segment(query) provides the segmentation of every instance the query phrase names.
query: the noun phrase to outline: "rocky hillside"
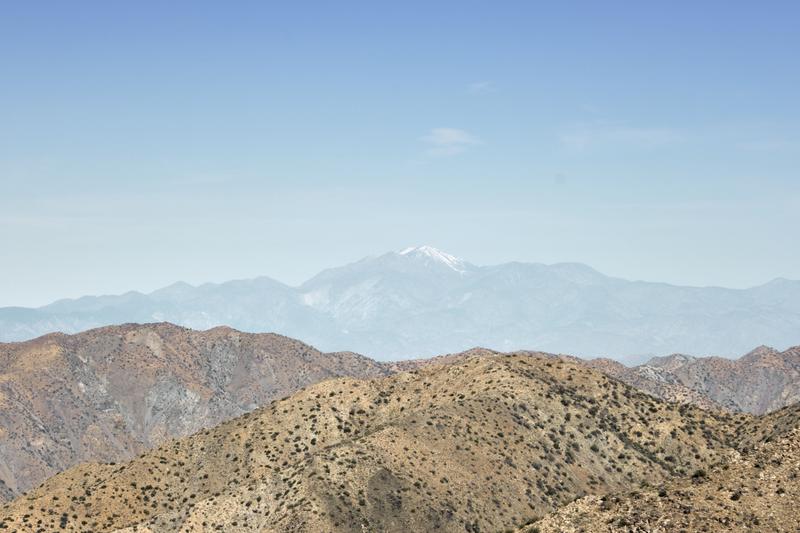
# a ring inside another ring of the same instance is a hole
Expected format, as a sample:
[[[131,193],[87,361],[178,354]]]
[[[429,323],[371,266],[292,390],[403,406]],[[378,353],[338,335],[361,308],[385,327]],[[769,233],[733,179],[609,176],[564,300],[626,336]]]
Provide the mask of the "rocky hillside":
[[[101,328],[74,335],[52,334],[32,341],[0,345],[0,498],[8,498],[31,488],[57,472],[82,461],[120,461],[173,437],[187,435],[244,413],[315,382],[337,376],[376,377],[387,372],[372,360],[350,353],[324,354],[298,341],[272,334],[246,334],[225,327],[199,332],[168,324],[147,324]]]
[[[617,492],[665,483],[726,461],[749,416],[724,415],[664,402],[575,362],[520,355],[470,358],[455,364],[430,366],[374,380],[337,379],[325,381],[211,429],[165,444],[124,464],[83,464],[56,476],[0,510],[2,525],[15,531],[64,530],[163,532],[168,531],[497,531],[520,526],[548,514],[582,496]]]
[[[549,358],[563,360],[587,366],[628,384],[642,391],[661,399],[680,404],[691,404],[709,410],[723,410],[722,406],[713,401],[702,393],[691,389],[678,382],[677,378],[649,370],[643,367],[628,367],[619,362],[610,359],[602,358],[588,360],[568,355],[560,355],[543,352],[529,351],[517,351],[510,354]],[[471,357],[495,357],[509,354],[483,348],[474,348],[465,352],[441,355],[432,358],[401,361],[387,364],[390,371],[407,371],[417,369],[436,364],[454,364]]]
[[[670,402],[690,404],[709,410],[717,410],[724,409],[722,405],[716,402],[700,391],[695,390],[680,382],[678,378],[667,371],[645,365],[633,367],[628,367],[614,360],[603,358],[584,360],[584,364],[622,381],[638,389]]]
[[[512,354],[557,358],[582,364],[602,372],[647,393],[670,402],[691,404],[709,410],[725,410],[759,415],[777,410],[800,401],[800,346],[791,348],[783,352],[762,346],[735,360],[716,357],[696,357],[676,354],[671,356],[654,358],[642,365],[629,367],[617,361],[605,358],[584,360],[573,356],[529,351],[517,351]],[[434,364],[450,364],[475,356],[487,357],[503,355],[503,353],[483,348],[475,348],[465,352],[443,355],[427,359],[408,360],[389,364],[388,368],[393,371],[411,370]]]
[[[720,467],[698,470],[691,476],[645,490],[582,498],[541,521],[523,529],[525,533],[632,532],[709,531],[744,532],[800,532],[800,514],[796,508],[800,497],[800,406],[795,406],[743,427],[741,437],[751,441],[752,449],[747,453],[730,452],[730,458]]]
[[[728,410],[759,414],[771,412],[800,401],[800,346],[780,352],[772,348],[761,346],[738,359],[729,359],[717,357],[696,357],[678,354],[654,358],[641,366],[627,367],[613,360],[603,359],[588,360],[587,364],[633,386],[667,400],[694,404],[706,408],[724,408]]]
[[[122,461],[173,437],[187,435],[249,411],[277,397],[286,396],[307,385],[335,376],[373,377],[440,364],[457,364],[473,357],[501,357],[502,353],[482,348],[421,360],[382,364],[349,352],[324,354],[300,342],[277,335],[252,335],[221,327],[202,332],[162,323],[101,328],[72,336],[53,334],[25,343],[0,344],[0,501],[11,499],[59,471],[84,461]],[[725,408],[757,412],[775,409],[799,399],[798,348],[781,353],[763,347],[736,361],[678,356],[655,359],[644,365],[631,368],[607,359],[585,360],[536,352],[515,352],[530,357],[544,357],[589,366],[657,397],[679,403],[690,403],[713,411]]]
[[[762,346],[735,360],[716,357],[697,358],[679,355],[653,359],[643,366],[668,379],[673,380],[705,396],[728,409],[758,414],[766,413],[800,401],[800,345],[781,352],[769,347]]]

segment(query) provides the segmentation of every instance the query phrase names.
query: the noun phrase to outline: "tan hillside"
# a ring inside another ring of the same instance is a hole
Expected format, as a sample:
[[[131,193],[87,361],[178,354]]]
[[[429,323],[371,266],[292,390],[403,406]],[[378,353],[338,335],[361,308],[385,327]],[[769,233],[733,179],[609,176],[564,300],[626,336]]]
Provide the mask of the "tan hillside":
[[[734,441],[737,448],[745,453],[749,453],[762,444],[774,441],[787,435],[800,426],[800,402],[754,419],[750,422],[739,426],[734,436]]]
[[[529,351],[519,351],[511,353],[564,359],[589,366],[647,393],[670,402],[691,404],[709,410],[725,410],[759,415],[771,412],[800,401],[800,347],[794,347],[781,352],[762,346],[737,359],[728,359],[717,357],[695,357],[676,354],[665,357],[657,357],[642,365],[630,367],[608,358],[583,359],[568,355]],[[502,352],[481,348],[474,348],[465,352],[444,355],[431,358],[397,362],[390,365],[391,371],[410,370],[432,364],[454,363],[469,357],[478,356],[488,357],[502,355]]]
[[[244,413],[309,384],[334,376],[374,377],[387,373],[378,363],[352,353],[324,354],[301,342],[273,334],[248,334],[222,327],[202,332],[167,324],[145,324],[101,328],[74,335],[51,334],[32,341],[0,345],[0,498],[9,498],[31,488],[57,472],[83,461],[117,461],[129,458],[171,437],[187,435]]]
[[[310,386],[295,395],[188,438],[169,442],[125,464],[84,464],[58,475],[0,510],[1,523],[12,530],[117,531],[497,531],[521,526],[585,495],[624,491],[668,482],[672,477],[710,468],[730,455],[729,443],[748,417],[713,414],[691,407],[665,403],[584,366],[571,362],[531,356],[482,357],[375,380],[335,379]]]
[[[797,508],[800,497],[800,406],[794,406],[742,428],[745,437],[755,443],[753,449],[743,455],[732,451],[726,464],[707,471],[698,471],[688,479],[680,479],[649,490],[602,496],[589,496],[568,505],[563,509],[525,529],[523,533],[563,533],[594,532],[598,533],[696,531],[721,532],[800,532],[800,513]]]
[[[601,371],[634,387],[664,400],[682,404],[691,404],[707,410],[719,410],[724,408],[702,392],[693,389],[685,385],[667,371],[646,366],[628,367],[619,362],[604,358],[586,360],[583,364]]]
[[[534,351],[519,350],[511,354],[560,359],[587,366],[628,384],[642,391],[664,400],[681,404],[691,404],[707,410],[720,410],[725,409],[704,394],[679,383],[678,379],[669,375],[664,371],[645,367],[628,367],[621,363],[607,358],[583,359],[574,356]],[[408,371],[435,364],[454,364],[471,357],[492,357],[510,354],[483,348],[477,347],[463,352],[442,355],[430,358],[401,361],[388,364],[390,371]]]
[[[428,358],[412,359],[386,363],[387,367],[393,372],[402,372],[418,370],[428,366],[463,363],[466,359],[481,357],[490,357],[501,356],[510,354],[480,347],[476,347],[465,351],[440,355]],[[543,356],[548,356],[549,354],[540,353]],[[539,352],[525,352],[531,354]]]

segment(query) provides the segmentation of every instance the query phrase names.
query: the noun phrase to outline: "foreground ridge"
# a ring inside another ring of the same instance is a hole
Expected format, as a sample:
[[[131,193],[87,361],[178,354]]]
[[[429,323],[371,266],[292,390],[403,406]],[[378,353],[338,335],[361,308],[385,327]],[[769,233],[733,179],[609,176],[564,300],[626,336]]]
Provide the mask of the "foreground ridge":
[[[688,479],[680,479],[650,490],[582,498],[531,526],[523,529],[521,533],[563,533],[590,532],[605,533],[628,532],[709,531],[748,532],[795,532],[800,530],[800,515],[796,506],[800,498],[800,406],[793,406],[768,417],[763,422],[747,428],[741,438],[756,442],[750,453],[740,454],[732,451],[730,459],[710,472],[698,470]]]
[[[37,489],[5,506],[0,513],[3,525],[13,530],[120,531],[360,531],[494,531],[523,525],[585,495],[603,494],[670,480],[725,461],[741,428],[753,418],[742,415],[724,415],[662,402],[584,366],[568,361],[519,355],[471,358],[458,364],[430,367],[375,380],[333,379],[313,386],[212,429],[163,445],[125,464],[84,464],[53,477]]]

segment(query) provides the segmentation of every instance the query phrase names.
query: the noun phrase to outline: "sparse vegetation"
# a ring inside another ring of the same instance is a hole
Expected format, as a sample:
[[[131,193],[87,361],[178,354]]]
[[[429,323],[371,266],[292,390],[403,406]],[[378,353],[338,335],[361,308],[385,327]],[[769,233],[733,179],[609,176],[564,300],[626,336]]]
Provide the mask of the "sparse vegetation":
[[[587,495],[611,494],[656,483],[666,487],[678,475],[702,486],[738,443],[750,444],[749,419],[665,403],[574,362],[522,355],[472,358],[457,364],[429,367],[374,381],[343,379],[321,383],[192,437],[168,442],[128,463],[84,465],[71,469],[3,509],[8,527],[34,530],[38,525],[69,531],[105,531],[128,527],[166,531],[180,527],[219,531],[298,528],[312,530],[362,528],[384,530],[494,531],[519,528],[559,509]],[[676,489],[659,489],[659,499],[670,500]],[[611,509],[615,500],[610,499],[603,504]]]

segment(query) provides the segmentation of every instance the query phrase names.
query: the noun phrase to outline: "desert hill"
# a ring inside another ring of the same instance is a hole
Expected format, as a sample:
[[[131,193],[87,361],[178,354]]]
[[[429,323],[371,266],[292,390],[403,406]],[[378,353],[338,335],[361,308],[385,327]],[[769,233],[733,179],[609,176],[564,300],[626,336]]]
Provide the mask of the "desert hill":
[[[11,530],[120,531],[496,531],[517,527],[546,515],[582,496],[618,492],[664,483],[725,461],[750,417],[707,412],[691,406],[666,403],[585,366],[551,358],[521,355],[470,358],[456,364],[436,365],[373,380],[333,379],[308,387],[294,395],[190,437],[167,442],[125,464],[83,464],[55,476],[36,489],[1,508],[0,521]]]
[[[249,334],[222,327],[202,332],[163,323],[100,328],[74,335],[51,334],[32,341],[0,345],[0,501],[8,500],[38,484],[49,476],[84,461],[123,461],[172,437],[187,435],[244,413],[308,385],[334,376],[373,377],[440,364],[456,364],[473,357],[502,357],[503,353],[481,348],[425,359],[382,364],[350,352],[324,354],[302,342],[271,334]],[[520,355],[558,359],[592,367],[659,398],[715,410],[777,409],[799,397],[798,348],[782,352],[761,348],[736,361],[678,356],[659,358],[635,368],[605,359],[586,360],[537,352],[514,352]]]
[[[324,354],[301,342],[274,334],[248,334],[222,327],[200,332],[164,323],[107,327],[72,335],[53,334],[22,343],[0,344],[0,499],[8,498],[32,488],[57,472],[83,461],[116,461],[127,459],[171,437],[187,435],[219,423],[296,391],[303,386],[336,376],[374,377],[386,374],[385,368],[369,359],[350,353]]]
[[[800,346],[792,347],[782,352],[766,346],[761,346],[737,359],[729,359],[718,357],[696,357],[679,354],[654,358],[644,364],[630,367],[609,359],[588,360],[587,364],[629,384],[663,399],[684,403],[690,403],[707,408],[718,408],[760,415],[777,410],[800,401]]]
[[[708,472],[700,470],[689,478],[683,478],[646,490],[582,498],[540,521],[523,529],[524,533],[562,533],[595,532],[599,533],[688,531],[765,532],[800,532],[800,512],[796,509],[800,497],[800,406],[795,405],[764,418],[753,425],[742,426],[742,437],[753,447],[746,453],[731,452],[729,460]]]
[[[777,410],[800,401],[800,345],[781,352],[767,346],[761,346],[736,359],[727,359],[719,357],[697,357],[678,354],[654,358],[644,364],[630,367],[608,358],[584,359],[568,355],[522,350],[509,353],[515,354],[555,358],[574,362],[588,366],[654,396],[671,402],[690,404],[709,410],[723,410],[761,415]],[[387,364],[391,371],[407,371],[434,364],[451,364],[473,356],[488,357],[504,355],[504,353],[484,348],[474,348],[465,352],[442,355],[431,358],[401,361]]]

